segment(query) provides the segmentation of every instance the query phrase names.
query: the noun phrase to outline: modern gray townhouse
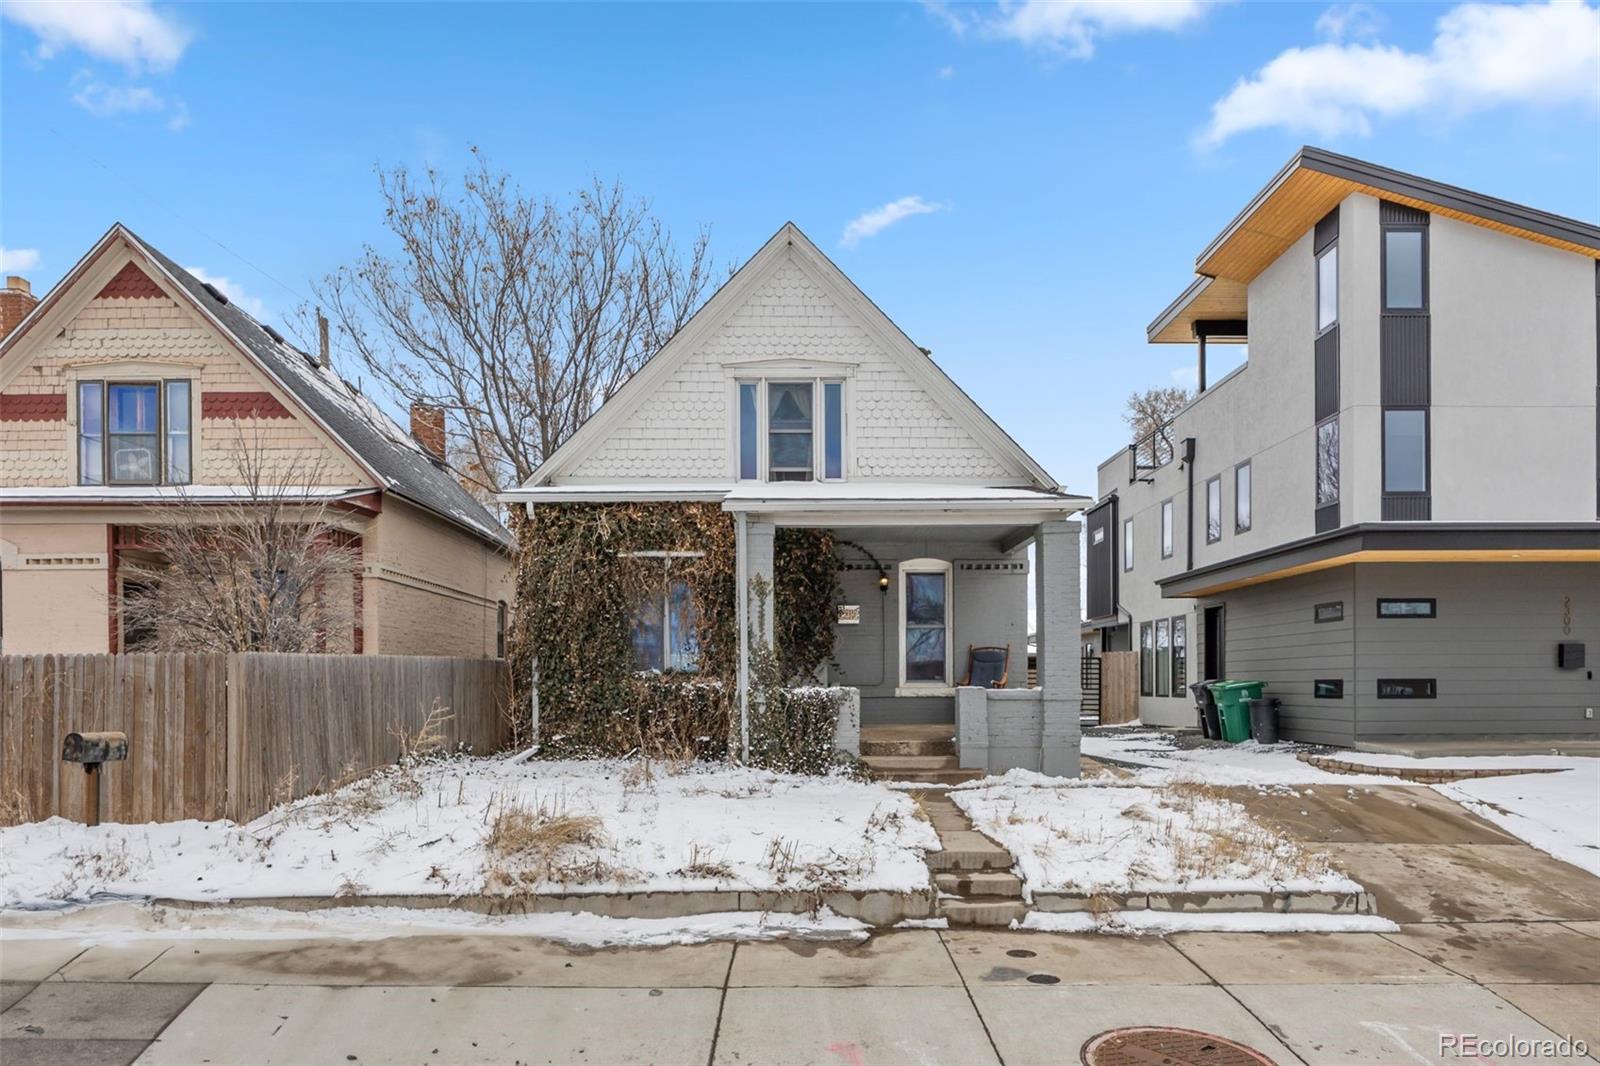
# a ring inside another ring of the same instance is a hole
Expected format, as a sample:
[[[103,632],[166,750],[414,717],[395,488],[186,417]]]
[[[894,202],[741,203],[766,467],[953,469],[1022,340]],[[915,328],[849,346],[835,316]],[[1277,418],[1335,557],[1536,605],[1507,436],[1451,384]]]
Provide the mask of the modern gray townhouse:
[[[1142,722],[1170,726],[1195,724],[1190,683],[1207,678],[1260,679],[1281,703],[1286,738],[1356,747],[1442,737],[1600,738],[1600,424],[1600,227],[1307,146],[1291,159],[1197,257],[1195,279],[1147,328],[1149,343],[1193,345],[1198,356],[1198,394],[1168,422],[1113,454],[1099,468],[1097,502],[1086,518],[1086,623],[1090,648],[1140,652]],[[1247,344],[1247,362],[1218,381],[1207,381],[1207,347]]]

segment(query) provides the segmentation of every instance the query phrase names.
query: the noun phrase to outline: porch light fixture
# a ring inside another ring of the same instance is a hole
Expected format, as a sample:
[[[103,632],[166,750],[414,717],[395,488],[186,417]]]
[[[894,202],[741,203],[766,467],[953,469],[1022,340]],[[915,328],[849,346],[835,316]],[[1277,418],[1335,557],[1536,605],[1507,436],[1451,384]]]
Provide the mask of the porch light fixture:
[[[886,594],[890,586],[890,580],[886,573],[880,576],[878,584],[881,592]]]

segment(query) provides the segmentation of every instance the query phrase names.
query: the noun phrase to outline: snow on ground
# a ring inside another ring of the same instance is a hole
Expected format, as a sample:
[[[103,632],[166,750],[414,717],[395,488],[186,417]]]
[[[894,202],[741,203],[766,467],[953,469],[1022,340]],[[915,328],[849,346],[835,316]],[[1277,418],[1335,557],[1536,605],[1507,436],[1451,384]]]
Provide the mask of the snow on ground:
[[[533,937],[581,947],[645,947],[727,940],[862,940],[871,932],[865,923],[822,907],[817,914],[726,912],[655,919],[613,918],[584,913],[561,913],[491,916],[446,908],[353,907],[294,912],[261,906],[180,911],[155,905],[98,904],[51,913],[11,914],[0,936],[0,944],[8,940],[73,939],[95,944],[154,939],[384,939],[393,937],[459,934]]]
[[[440,759],[380,772],[337,791],[287,804],[242,827],[228,821],[86,826],[59,818],[0,829],[0,906],[22,907],[107,896],[216,900],[282,896],[469,895],[481,893],[727,890],[918,890],[929,885],[922,852],[939,849],[938,838],[908,797],[873,783],[770,773],[709,763],[678,767],[623,761],[540,761],[511,757]]]
[[[1326,854],[1312,853],[1257,822],[1240,804],[1210,786],[1187,781],[1150,782],[1104,778],[1065,780],[1016,770],[951,790],[950,795],[981,831],[1010,850],[1030,901],[1036,893],[1220,892],[1303,891],[1354,893],[1361,886],[1330,869]]]
[[[1564,761],[1576,764],[1570,769],[1555,773],[1522,774],[1471,779],[1435,786],[1438,791],[1542,851],[1600,877],[1600,758],[1577,758]]]
[[[1297,759],[1302,751],[1321,750],[1289,742],[1265,745],[1251,741],[1238,744],[1201,747],[1179,747],[1171,734],[1153,730],[1102,732],[1091,729],[1083,733],[1081,750],[1084,756],[1167,771],[1171,779],[1202,781],[1214,785],[1288,786],[1306,784],[1393,785],[1396,779],[1373,775],[1334,774]]]
[[[1253,932],[1276,933],[1307,932],[1395,932],[1399,928],[1396,923],[1375,915],[1339,915],[1304,913],[1123,911],[1098,916],[1085,912],[1051,912],[1029,911],[1020,923],[1013,923],[1013,928],[1054,932],[1090,932],[1127,935],[1165,934],[1179,932]]]

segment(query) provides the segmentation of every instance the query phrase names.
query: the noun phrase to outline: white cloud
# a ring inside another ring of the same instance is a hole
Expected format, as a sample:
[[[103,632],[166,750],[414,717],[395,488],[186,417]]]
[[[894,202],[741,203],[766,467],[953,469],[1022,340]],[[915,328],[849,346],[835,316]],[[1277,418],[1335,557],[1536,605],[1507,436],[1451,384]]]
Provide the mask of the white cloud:
[[[187,127],[190,121],[189,110],[184,101],[170,99],[143,85],[112,85],[99,81],[89,71],[80,71],[73,79],[72,102],[95,117],[108,118],[131,114],[148,113],[166,116],[168,129],[176,133]]]
[[[945,205],[928,201],[919,196],[914,195],[901,198],[874,209],[865,212],[849,222],[843,231],[840,242],[845,248],[855,248],[862,239],[870,237],[907,218],[917,215],[933,213],[944,210]]]
[[[1214,4],[1205,0],[1152,0],[1148,3],[1125,0],[1025,0],[1001,4],[998,9],[956,8],[936,0],[927,0],[923,6],[959,35],[971,27],[987,35],[1019,41],[1026,45],[1055,49],[1077,59],[1092,56],[1098,37],[1126,33],[1177,30],[1201,19]]]
[[[1198,364],[1186,364],[1170,370],[1170,376],[1173,384],[1192,391],[1198,387]]]
[[[155,8],[148,0],[0,0],[0,15],[33,30],[39,39],[38,54],[47,59],[73,47],[91,56],[119,63],[131,70],[151,69],[166,70],[174,66],[192,39],[192,33],[168,13]]]
[[[1575,103],[1600,107],[1600,9],[1583,2],[1553,1],[1520,6],[1468,2],[1453,8],[1437,21],[1435,38],[1427,52],[1409,52],[1392,44],[1331,42],[1283,52],[1213,105],[1211,120],[1199,139],[1202,146],[1214,146],[1239,133],[1272,126],[1326,137],[1370,133],[1374,120],[1430,109],[1451,115],[1503,105],[1550,106]]]
[[[1377,11],[1367,3],[1357,2],[1334,5],[1325,10],[1316,20],[1315,29],[1318,34],[1332,41],[1341,41],[1351,39],[1365,39],[1375,37],[1381,27],[1382,21]]]
[[[21,271],[27,271],[33,269],[40,261],[41,257],[38,250],[29,248],[8,248],[0,245],[0,272]]]
[[[211,274],[203,268],[190,265],[183,268],[203,282],[210,284],[222,292],[231,301],[259,321],[265,315],[265,306],[262,300],[247,293],[242,286],[227,277]]]

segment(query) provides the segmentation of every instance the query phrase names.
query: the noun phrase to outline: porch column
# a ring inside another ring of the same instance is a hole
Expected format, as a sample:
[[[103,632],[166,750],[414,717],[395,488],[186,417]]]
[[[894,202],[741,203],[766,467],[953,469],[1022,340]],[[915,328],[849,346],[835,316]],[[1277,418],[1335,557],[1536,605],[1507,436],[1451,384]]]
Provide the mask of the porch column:
[[[774,607],[773,584],[775,527],[769,522],[752,521],[742,512],[736,515],[736,583],[738,588],[737,613],[739,652],[737,681],[740,718],[738,743],[741,757],[748,760],[749,740],[750,691],[752,678],[752,641],[772,644]],[[763,578],[767,593],[764,601],[754,594],[753,586],[757,577]]]
[[[1080,776],[1080,708],[1081,704],[1079,567],[1080,521],[1060,519],[1040,524],[1035,533],[1035,560],[1037,651],[1037,676],[1042,698],[1042,744],[1040,768],[1044,774],[1075,777]]]

